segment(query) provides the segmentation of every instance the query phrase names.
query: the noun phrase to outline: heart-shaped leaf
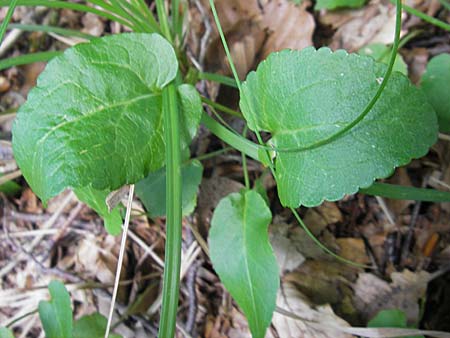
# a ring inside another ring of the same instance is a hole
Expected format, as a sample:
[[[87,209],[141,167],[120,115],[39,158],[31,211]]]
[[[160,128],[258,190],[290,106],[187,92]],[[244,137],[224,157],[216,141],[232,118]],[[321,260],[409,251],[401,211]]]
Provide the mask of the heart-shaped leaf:
[[[71,301],[70,296],[65,287],[60,281],[51,281],[48,287],[51,297],[51,301],[41,301],[39,304],[39,315],[47,338],[72,338],[72,329],[73,327]]]
[[[438,116],[440,130],[444,132],[450,132],[450,98],[449,94],[450,74],[450,54],[440,54],[429,61],[426,71],[421,80],[421,87],[425,93],[430,103],[434,108]]]
[[[276,176],[279,196],[283,205],[292,207],[319,205],[324,200],[334,201],[371,185],[375,179],[389,176],[395,167],[406,164],[413,158],[424,156],[437,137],[437,123],[435,113],[420,90],[413,86],[403,74],[394,72],[380,98],[366,117],[358,124],[342,136],[329,143],[309,150],[294,152],[278,152],[275,160]],[[277,149],[309,147],[341,130],[356,118],[363,111],[378,89],[386,69],[386,65],[375,62],[372,58],[348,53],[342,50],[333,53],[329,48],[318,49],[308,48],[301,51],[284,51],[273,54],[259,66],[256,72],[250,73],[242,89],[240,106],[251,130],[272,133],[272,142]]]
[[[222,199],[214,211],[209,236],[210,257],[214,268],[224,285],[242,309],[248,320],[250,329],[254,338],[263,338],[267,328],[270,324],[275,306],[276,297],[279,286],[279,271],[275,256],[269,241],[267,229],[271,219],[271,213],[263,198],[256,191],[243,191],[239,193],[233,193]]]
[[[38,79],[37,87],[30,92],[28,100],[20,109],[13,129],[14,154],[23,174],[34,191],[45,201],[68,187],[78,188],[90,185],[97,190],[114,190],[127,183],[134,183],[151,172],[164,166],[164,128],[162,109],[161,89],[174,79],[178,68],[175,52],[169,43],[158,34],[146,34],[130,33],[95,39],[88,43],[75,46],[50,62]],[[183,115],[181,122],[191,132],[199,122]],[[192,102],[193,96],[192,90],[183,87],[180,92],[181,100]],[[184,139],[184,147],[190,141]]]

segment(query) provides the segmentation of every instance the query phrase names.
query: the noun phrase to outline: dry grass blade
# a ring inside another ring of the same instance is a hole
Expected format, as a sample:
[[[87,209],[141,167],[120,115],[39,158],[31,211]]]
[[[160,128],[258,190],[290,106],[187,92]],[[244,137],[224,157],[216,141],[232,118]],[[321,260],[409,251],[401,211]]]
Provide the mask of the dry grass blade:
[[[117,295],[120,279],[121,270],[122,266],[125,249],[125,247],[130,219],[134,192],[134,185],[130,185],[129,194],[126,213],[125,217],[124,226],[121,243],[118,261],[114,286],[110,308],[105,336],[105,338],[108,338],[111,326],[115,303]]]

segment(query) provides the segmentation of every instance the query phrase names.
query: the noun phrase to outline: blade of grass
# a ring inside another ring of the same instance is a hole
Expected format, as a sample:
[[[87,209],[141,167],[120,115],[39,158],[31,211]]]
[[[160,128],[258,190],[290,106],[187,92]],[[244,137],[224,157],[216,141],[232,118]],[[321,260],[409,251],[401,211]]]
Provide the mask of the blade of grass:
[[[134,25],[128,21],[118,15],[111,10],[107,11],[100,10],[94,7],[87,6],[82,4],[65,1],[53,0],[18,0],[17,6],[42,6],[51,8],[68,9],[89,13],[95,14],[99,16],[119,23],[123,25],[133,29]],[[8,0],[0,0],[0,7],[9,6]]]
[[[449,31],[450,31],[450,24],[447,23],[428,15],[412,7],[405,5],[403,5],[403,9],[407,12],[413,15],[418,17],[423,20],[444,30]]]
[[[235,80],[232,78],[222,75],[213,73],[203,72],[199,72],[198,76],[200,80],[207,80],[215,82],[226,85],[230,87],[235,88],[237,89],[238,87]]]
[[[3,41],[3,39],[7,29],[7,27],[11,19],[15,9],[18,3],[18,0],[12,0],[10,3],[8,10],[2,23],[0,27],[0,46]]]
[[[77,30],[67,29],[54,26],[43,25],[33,24],[9,24],[7,29],[17,29],[25,31],[34,32],[39,32],[54,33],[65,36],[76,37],[82,38],[88,40],[95,38],[96,37],[89,34],[83,33]]]
[[[122,266],[123,262],[124,254],[129,225],[131,214],[134,191],[135,185],[130,185],[128,200],[125,218],[123,225],[123,230],[120,248],[115,277],[114,287],[112,297],[108,319],[107,325],[105,333],[105,338],[108,338],[111,326],[114,309],[116,299],[119,285]]]
[[[32,53],[24,55],[0,60],[0,70],[2,70],[15,66],[30,64],[36,62],[46,62],[54,57],[63,54],[59,51],[50,51],[48,52],[42,52]]]
[[[450,202],[450,192],[439,191],[434,189],[419,188],[413,187],[403,186],[384,183],[375,182],[370,188],[360,189],[359,192],[365,194],[379,196],[387,198],[405,200],[413,200],[431,202]]]

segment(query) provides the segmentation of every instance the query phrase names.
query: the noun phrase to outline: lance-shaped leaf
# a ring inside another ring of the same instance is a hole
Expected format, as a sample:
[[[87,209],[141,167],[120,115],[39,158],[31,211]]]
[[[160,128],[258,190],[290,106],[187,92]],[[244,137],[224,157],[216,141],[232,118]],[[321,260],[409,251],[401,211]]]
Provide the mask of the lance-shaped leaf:
[[[292,207],[318,205],[324,200],[334,201],[371,185],[375,179],[389,176],[395,167],[406,164],[412,159],[424,156],[437,137],[437,121],[435,113],[420,90],[413,86],[403,74],[394,72],[380,98],[366,117],[357,125],[340,137],[322,146],[299,152],[278,152],[275,160],[276,176],[279,197],[283,205]],[[277,149],[310,147],[341,130],[356,118],[363,111],[378,89],[386,70],[386,66],[368,57],[347,53],[342,50],[333,53],[329,48],[318,49],[308,48],[301,51],[285,51],[273,54],[259,66],[256,72],[251,72],[242,87],[240,106],[251,130],[272,133],[272,142]]]
[[[256,191],[243,191],[239,193],[233,193],[222,199],[216,208],[211,223],[211,227],[209,235],[209,244],[211,261],[222,282],[241,308],[248,319],[250,329],[254,338],[263,338],[267,328],[270,324],[275,306],[276,297],[279,284],[279,272],[276,259],[268,238],[268,226],[271,220],[271,212],[263,198]]]
[[[13,143],[15,157],[26,179],[36,193],[45,201],[68,187],[78,188],[90,185],[97,190],[114,190],[125,184],[135,182],[164,165],[164,138],[161,89],[174,79],[178,68],[175,52],[169,43],[158,34],[143,34],[131,33],[95,39],[88,43],[75,46],[50,62],[38,79],[37,87],[30,92],[28,100],[20,109],[13,130]],[[183,113],[182,122],[191,133],[198,123],[189,115],[185,118]],[[181,100],[193,97],[192,90],[187,96],[185,88],[180,91]],[[183,138],[184,146],[190,141]]]

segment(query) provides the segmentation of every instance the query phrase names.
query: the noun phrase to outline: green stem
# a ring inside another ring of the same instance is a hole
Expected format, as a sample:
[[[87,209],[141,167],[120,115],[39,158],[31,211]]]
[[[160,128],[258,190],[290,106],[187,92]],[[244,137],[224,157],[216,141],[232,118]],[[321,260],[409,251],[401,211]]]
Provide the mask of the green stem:
[[[201,80],[206,80],[215,82],[226,85],[230,87],[235,88],[237,89],[238,87],[235,80],[232,78],[223,75],[212,73],[204,72],[200,72],[197,77]]]
[[[242,162],[242,168],[244,176],[244,180],[246,189],[249,190],[250,188],[250,183],[246,156],[244,152],[241,152]],[[247,126],[245,126],[243,132],[243,138],[246,138],[247,130]]]
[[[166,155],[166,203],[167,207],[166,228],[165,265],[163,283],[163,298],[159,328],[159,337],[164,337],[171,338],[175,335],[176,318],[178,305],[181,259],[182,227],[182,203],[181,198],[182,194],[181,169],[181,153],[179,119],[177,101],[176,85],[172,83],[163,89],[163,107],[165,131]]]
[[[172,30],[174,33],[175,37],[177,37],[177,36],[181,39],[180,25],[179,6],[180,3],[179,0],[172,0],[171,3],[172,26]]]
[[[242,95],[242,91],[241,84],[237,71],[232,58],[231,55],[227,42],[222,28],[220,22],[214,2],[214,0],[209,0],[210,5],[213,15],[223,46],[233,74],[237,87],[238,88],[241,95]]]
[[[158,17],[159,19],[162,32],[165,38],[173,45],[173,42],[171,33],[168,21],[168,19],[163,0],[156,0],[156,5]]]
[[[103,11],[93,7],[88,6],[81,4],[64,1],[54,0],[19,0],[17,6],[43,6],[51,8],[69,9],[88,13],[92,13],[105,18],[119,23],[130,28],[134,28],[132,23],[129,22],[117,15],[117,13],[112,14],[107,11]],[[8,0],[0,0],[0,7],[7,6],[8,4]]]
[[[10,67],[15,66],[24,65],[36,62],[44,62],[48,61],[54,57],[62,54],[62,52],[56,51],[52,51],[48,52],[41,52],[28,54],[16,57],[8,58],[0,60],[0,70],[6,69]]]
[[[211,132],[225,142],[241,152],[245,153],[248,156],[260,162],[259,156],[259,152],[260,146],[244,138],[238,134],[238,135],[230,131],[205,113],[203,113],[201,121]]]
[[[18,3],[18,0],[11,0],[8,10],[2,23],[0,27],[0,46],[3,41],[4,36],[6,32],[8,25],[11,19],[15,9]]]
[[[412,200],[432,202],[450,202],[450,192],[440,191],[433,189],[429,189],[412,187],[396,185],[384,183],[375,182],[373,185],[367,188],[358,190],[361,193],[379,196],[387,198],[405,200]]]
[[[450,24],[444,22],[440,20],[430,16],[414,8],[410,7],[406,5],[403,5],[404,10],[409,13],[420,18],[421,19],[429,23],[447,31],[450,31]]]
[[[225,106],[215,102],[205,97],[201,97],[202,101],[203,102],[211,107],[228,114],[232,116],[238,117],[240,118],[244,117],[240,113]]]

